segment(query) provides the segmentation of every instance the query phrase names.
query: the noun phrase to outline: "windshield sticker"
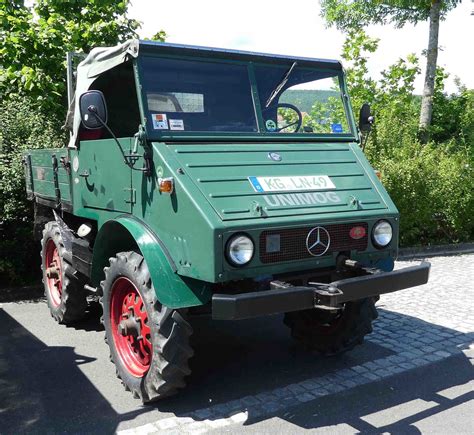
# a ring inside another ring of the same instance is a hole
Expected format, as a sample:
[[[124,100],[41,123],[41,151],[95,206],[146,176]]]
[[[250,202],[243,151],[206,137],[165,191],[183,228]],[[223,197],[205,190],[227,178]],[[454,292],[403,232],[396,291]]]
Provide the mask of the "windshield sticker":
[[[162,129],[168,129],[168,125],[167,116],[166,114],[152,114],[151,117],[152,115],[153,128],[161,130]]]
[[[275,121],[268,119],[265,123],[266,130],[272,132],[276,131],[277,127]]]
[[[333,133],[343,133],[343,129],[342,124],[338,123],[335,123],[331,124],[331,129]]]
[[[313,176],[295,176],[273,177],[256,177],[254,176],[248,177],[249,181],[256,192],[272,192],[295,191],[322,190],[333,189],[337,188],[327,175],[315,175]]]
[[[169,126],[170,130],[184,130],[184,121],[180,119],[169,119]]]

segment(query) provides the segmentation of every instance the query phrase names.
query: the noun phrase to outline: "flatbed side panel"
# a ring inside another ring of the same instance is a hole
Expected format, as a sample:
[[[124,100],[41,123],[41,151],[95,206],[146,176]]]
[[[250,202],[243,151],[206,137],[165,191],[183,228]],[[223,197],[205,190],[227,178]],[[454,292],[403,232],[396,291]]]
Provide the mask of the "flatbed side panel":
[[[57,187],[59,190],[59,195],[61,202],[71,203],[70,176],[66,167],[61,162],[61,158],[66,159],[69,151],[65,148],[58,148],[56,149],[50,149],[32,150],[28,151],[29,158],[31,163],[31,174],[32,182],[30,185],[30,189],[35,197],[36,196],[53,201],[57,201]],[[54,168],[53,157],[54,155],[57,161],[57,182]]]

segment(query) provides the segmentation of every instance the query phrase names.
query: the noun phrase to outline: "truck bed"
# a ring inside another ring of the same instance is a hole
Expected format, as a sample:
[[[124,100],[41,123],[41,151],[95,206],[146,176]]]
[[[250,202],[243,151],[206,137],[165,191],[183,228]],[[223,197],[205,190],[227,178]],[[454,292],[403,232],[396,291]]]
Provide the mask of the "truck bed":
[[[67,209],[71,204],[70,168],[68,161],[68,148],[56,148],[52,149],[46,149],[30,150],[24,154],[26,187],[28,198],[52,206],[61,206]]]

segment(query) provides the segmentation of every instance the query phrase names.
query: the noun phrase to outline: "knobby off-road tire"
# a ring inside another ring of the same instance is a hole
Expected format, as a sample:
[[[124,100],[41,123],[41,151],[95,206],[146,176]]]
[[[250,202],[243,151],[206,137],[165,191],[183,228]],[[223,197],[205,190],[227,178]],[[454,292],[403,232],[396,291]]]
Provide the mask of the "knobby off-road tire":
[[[189,361],[193,354],[189,341],[192,331],[191,325],[186,321],[184,311],[171,309],[162,305],[157,299],[147,264],[142,256],[134,251],[118,253],[115,257],[109,259],[111,266],[104,268],[105,280],[101,282],[103,294],[101,301],[103,309],[103,321],[105,329],[105,339],[110,349],[110,359],[115,364],[117,377],[121,380],[126,390],[130,390],[135,397],[141,399],[143,403],[154,401],[174,394],[185,386],[184,377],[190,374]]]
[[[379,316],[375,307],[375,302],[373,298],[368,298],[358,301],[346,303],[344,309],[337,314],[328,313],[327,311],[317,309],[286,313],[284,318],[284,322],[291,330],[291,334],[293,338],[307,349],[316,351],[328,356],[339,354],[351,350],[357,345],[362,343],[366,335],[372,332],[372,322]]]
[[[51,221],[46,224],[42,233],[41,250],[43,281],[48,305],[52,316],[58,323],[65,324],[71,324],[83,318],[87,309],[87,296],[83,287],[84,283],[72,266],[72,253],[66,250],[57,222]]]

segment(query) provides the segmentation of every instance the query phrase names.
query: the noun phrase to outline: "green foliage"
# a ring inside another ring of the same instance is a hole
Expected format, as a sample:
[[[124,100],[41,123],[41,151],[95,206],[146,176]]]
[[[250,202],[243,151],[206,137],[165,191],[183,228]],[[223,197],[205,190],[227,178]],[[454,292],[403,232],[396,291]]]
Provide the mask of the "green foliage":
[[[16,93],[29,96],[40,105],[63,116],[66,97],[65,53],[71,51],[88,53],[94,46],[110,46],[135,36],[140,23],[126,17],[129,0],[37,0],[32,7],[26,7],[22,1],[0,0],[0,94]],[[164,32],[158,32],[154,38],[164,37]]]
[[[419,22],[426,21],[429,17],[432,0],[387,0],[383,1],[379,0],[321,0],[321,14],[326,20],[329,25],[334,25],[341,29],[346,31],[351,29],[355,30],[370,24],[392,24],[397,27],[401,27],[408,23],[416,24]],[[452,9],[462,2],[460,0],[442,0],[441,13],[443,17]]]
[[[23,0],[0,0],[0,213],[0,274],[3,286],[9,283],[21,284],[30,278],[28,271],[36,270],[37,256],[31,254],[37,250],[32,241],[31,227],[33,214],[30,203],[26,201],[23,170],[21,159],[23,151],[27,149],[62,146],[66,141],[66,134],[61,128],[64,121],[66,109],[66,52],[71,51],[87,53],[95,46],[111,46],[135,36],[140,23],[126,17],[129,0],[38,0],[28,8]],[[160,30],[152,39],[163,40],[166,34]]]
[[[472,217],[474,209],[474,174],[472,150],[470,156],[468,148],[454,149],[451,143],[439,145],[431,144],[423,146],[414,141],[404,143],[393,150],[390,154],[372,155],[372,162],[382,173],[382,181],[401,213],[400,226],[401,243],[406,246],[451,243],[473,240],[474,234],[474,221]]]
[[[28,271],[33,270],[32,266],[37,263],[37,256],[31,253],[39,252],[32,239],[32,203],[26,199],[22,155],[27,149],[62,146],[66,140],[65,132],[58,128],[61,124],[54,116],[32,104],[29,98],[12,94],[7,98],[2,100],[0,104],[0,250],[2,254],[0,261],[0,275],[2,279],[2,285],[10,283],[21,284],[29,279]]]
[[[474,144],[474,125],[472,121],[474,118],[474,90],[469,90],[457,79],[458,94],[447,95],[444,90],[444,80],[450,76],[442,68],[438,68],[436,80],[436,85],[434,97],[434,102],[433,123],[431,129],[431,136],[433,141],[438,142],[453,140],[461,144]]]
[[[432,129],[432,143],[423,146],[417,139],[420,98],[414,94],[414,83],[420,72],[417,56],[410,55],[405,59],[400,59],[381,74],[381,79],[377,82],[370,78],[366,67],[367,53],[376,53],[377,41],[368,37],[362,30],[350,32],[344,46],[343,56],[346,60],[348,84],[354,107],[358,108],[364,102],[369,102],[377,120],[366,147],[366,153],[373,166],[382,172],[382,181],[401,213],[401,245],[407,245],[452,243],[474,240],[474,130],[474,92],[459,84],[459,93],[447,96],[443,86],[448,74],[438,68],[435,92],[436,101]]]

